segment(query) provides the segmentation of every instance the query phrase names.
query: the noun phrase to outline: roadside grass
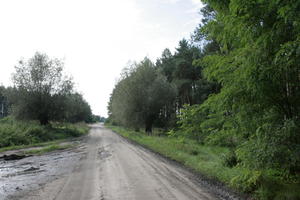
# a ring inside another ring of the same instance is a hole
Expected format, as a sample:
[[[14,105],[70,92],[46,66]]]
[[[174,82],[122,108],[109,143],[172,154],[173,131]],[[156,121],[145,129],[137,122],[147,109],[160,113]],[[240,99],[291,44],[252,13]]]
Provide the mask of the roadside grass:
[[[54,145],[61,143],[65,141],[67,141],[67,139],[63,139],[59,140],[56,140],[48,142],[44,142],[31,144],[25,145],[17,145],[11,146],[0,148],[0,153],[3,152],[13,150],[17,150],[24,149],[32,147],[43,147],[47,146]]]
[[[227,148],[221,147],[216,147],[199,145],[196,141],[185,139],[179,140],[178,138],[161,136],[154,136],[156,135],[149,136],[143,133],[134,131],[119,127],[113,126],[106,126],[109,128],[123,136],[130,139],[151,149],[171,159],[179,162],[192,169],[193,169],[210,178],[215,179],[227,184],[230,184],[230,180],[237,175],[243,172],[243,170],[237,167],[232,168],[223,166],[223,157],[231,151]]]
[[[89,132],[89,127],[84,123],[71,124],[69,123],[52,123],[48,126],[41,126],[38,122],[34,121],[22,121],[16,120],[10,117],[0,119],[0,152],[30,147],[39,146],[45,146],[53,144],[58,141],[62,142],[64,140],[72,138],[81,136]]]
[[[64,144],[66,145],[52,144],[54,145],[49,145],[43,148],[39,149],[28,150],[23,152],[25,154],[35,154],[39,155],[50,152],[60,150],[62,150],[74,147],[76,145],[72,144]]]
[[[228,166],[226,163],[226,159],[230,156],[232,152],[229,148],[214,146],[208,146],[202,145],[193,140],[162,136],[157,136],[158,134],[154,132],[154,134],[150,136],[142,132],[138,132],[120,127],[107,125],[107,127],[111,129],[115,132],[146,147],[171,159],[177,161],[207,177],[225,184],[228,187],[242,194],[246,194],[251,195],[254,199],[271,200],[296,200],[300,199],[300,190],[299,177],[295,177],[287,181],[283,179],[279,171],[272,169],[261,171],[246,168],[239,164],[232,166]],[[163,135],[160,132],[159,135]]]

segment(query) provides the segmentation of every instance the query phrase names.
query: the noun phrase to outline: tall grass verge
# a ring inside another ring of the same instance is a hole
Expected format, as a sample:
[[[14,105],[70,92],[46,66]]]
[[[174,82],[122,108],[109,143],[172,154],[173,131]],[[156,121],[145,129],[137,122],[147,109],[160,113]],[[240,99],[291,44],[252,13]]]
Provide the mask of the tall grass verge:
[[[38,122],[32,121],[19,121],[9,117],[0,120],[0,148],[8,148],[14,146],[26,146],[44,142],[47,142],[55,140],[60,140],[69,138],[76,137],[86,134],[90,128],[86,124],[82,123],[78,124],[60,123],[53,123],[48,126],[41,126]]]

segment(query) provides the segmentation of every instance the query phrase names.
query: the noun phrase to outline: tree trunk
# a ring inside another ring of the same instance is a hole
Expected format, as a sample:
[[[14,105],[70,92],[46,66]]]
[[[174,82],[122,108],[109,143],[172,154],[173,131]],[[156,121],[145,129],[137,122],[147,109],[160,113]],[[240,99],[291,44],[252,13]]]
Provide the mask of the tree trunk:
[[[148,122],[149,123],[146,122],[145,132],[149,135],[152,133],[152,123]]]
[[[152,132],[152,127],[155,117],[154,116],[150,116],[146,119],[145,124],[145,131],[149,136]]]
[[[47,117],[41,117],[43,118],[39,118],[41,119],[39,120],[41,125],[44,125],[42,126],[47,125],[49,124],[49,121]]]

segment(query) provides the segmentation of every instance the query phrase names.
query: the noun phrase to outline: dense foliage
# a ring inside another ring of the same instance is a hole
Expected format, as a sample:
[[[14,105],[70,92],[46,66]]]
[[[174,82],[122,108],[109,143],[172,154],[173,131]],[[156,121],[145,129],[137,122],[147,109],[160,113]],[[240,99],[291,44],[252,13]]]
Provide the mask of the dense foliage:
[[[116,86],[112,94],[109,107],[111,118],[120,124],[127,126],[136,128],[145,127],[145,132],[152,132],[152,126],[156,119],[165,117],[168,113],[160,113],[161,109],[168,107],[170,102],[172,102],[175,97],[175,89],[171,84],[167,82],[166,78],[157,72],[153,63],[148,59],[146,58],[141,62],[124,71],[123,76]]]
[[[201,67],[194,67],[193,60],[204,57],[198,46],[184,39],[179,42],[174,55],[168,48],[163,51],[161,58],[158,58],[155,64],[147,58],[141,62],[125,68],[121,75],[121,79],[115,87],[110,100],[108,108],[109,112],[109,121],[129,127],[137,129],[144,126],[147,133],[151,132],[153,124],[158,127],[167,129],[176,126],[176,116],[185,104],[190,105],[199,104],[205,101],[210,94],[219,90],[218,84],[207,81],[203,76]]]
[[[205,143],[233,147],[238,160],[243,167],[260,170],[276,170],[269,174],[275,188],[276,180],[284,180],[285,184],[299,183],[300,157],[300,139],[299,135],[300,129],[299,113],[300,103],[300,31],[299,16],[300,3],[295,1],[206,1],[207,5],[205,9],[206,13],[210,13],[205,23],[196,31],[196,35],[205,40],[210,44],[216,44],[220,47],[203,58],[194,61],[199,65],[205,66],[204,73],[208,80],[215,81],[222,86],[220,92],[209,97],[204,104],[186,108],[182,113],[180,122],[184,131],[196,130]],[[253,179],[259,179],[260,176],[248,175],[233,180],[236,184]],[[268,199],[278,198],[275,193],[269,193],[261,187],[258,191],[264,190],[265,194],[259,194]],[[253,185],[242,189],[249,192],[258,189],[260,182]],[[294,196],[289,199],[300,198]],[[288,198],[284,196],[280,198]]]
[[[221,115],[225,122],[212,130],[229,132],[233,134],[241,134],[246,140],[241,145],[238,152],[241,159],[246,161],[249,166],[261,168],[266,167],[276,167],[283,168],[290,173],[299,172],[300,162],[299,149],[300,139],[299,135],[300,81],[300,67],[299,62],[300,58],[299,45],[300,41],[299,20],[299,13],[300,3],[295,2],[265,1],[256,2],[232,1],[225,3],[220,3],[216,1],[208,1],[217,14],[215,19],[204,26],[201,31],[205,32],[208,38],[214,38],[221,46],[221,52],[205,57],[202,61],[206,66],[205,73],[208,78],[215,80],[222,85],[221,92],[209,99],[205,106],[216,115]],[[209,117],[210,121],[215,117]]]

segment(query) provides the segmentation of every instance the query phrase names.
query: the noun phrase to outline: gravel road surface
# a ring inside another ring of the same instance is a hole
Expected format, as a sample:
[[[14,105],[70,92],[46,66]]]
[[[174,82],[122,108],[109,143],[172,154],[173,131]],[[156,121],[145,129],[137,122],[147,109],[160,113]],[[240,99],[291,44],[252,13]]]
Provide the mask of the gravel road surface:
[[[76,162],[65,162],[65,165],[59,165],[58,168],[70,169],[52,179],[47,178],[45,183],[41,183],[39,188],[27,190],[26,187],[19,195],[11,196],[7,199],[38,200],[157,200],[161,199],[168,200],[201,200],[222,199],[215,194],[211,189],[200,183],[191,172],[138,145],[134,145],[110,130],[104,127],[100,124],[94,124],[84,143],[84,147],[81,146],[82,151],[78,151],[79,153]],[[44,171],[48,171],[46,167]]]

